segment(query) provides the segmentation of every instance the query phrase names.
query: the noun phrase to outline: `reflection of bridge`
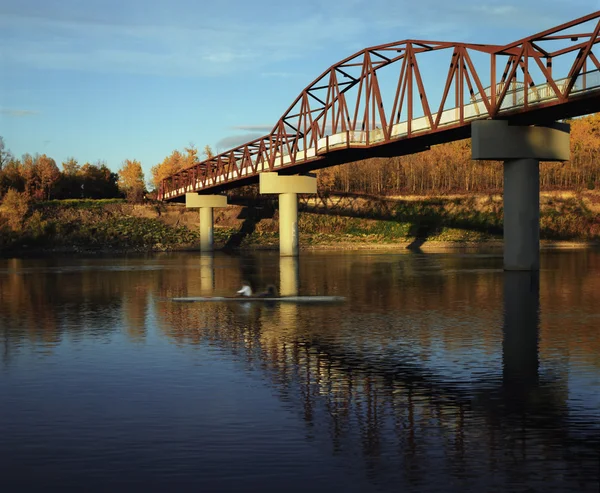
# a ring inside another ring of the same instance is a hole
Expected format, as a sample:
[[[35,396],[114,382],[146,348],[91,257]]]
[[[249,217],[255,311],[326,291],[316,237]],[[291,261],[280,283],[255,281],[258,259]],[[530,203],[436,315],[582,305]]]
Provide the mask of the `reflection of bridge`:
[[[280,247],[282,255],[298,255],[297,193],[316,193],[316,179],[308,176],[293,176],[317,169],[370,157],[402,155],[426,150],[432,145],[472,136],[473,159],[504,160],[505,205],[504,210],[505,268],[511,270],[538,270],[539,263],[539,161],[564,161],[569,159],[568,126],[554,124],[555,120],[600,111],[600,62],[593,50],[599,41],[600,11],[503,46],[410,40],[367,48],[330,67],[305,88],[267,135],[198,163],[163,180],[158,195],[161,200],[186,202],[187,207],[200,207],[202,250],[212,250],[212,208],[226,206],[226,198],[217,194],[236,187],[260,182],[262,193],[279,193]],[[427,73],[428,68],[450,63],[445,77]],[[444,79],[443,89],[435,85]]]
[[[186,192],[209,191],[213,193],[257,182],[260,172],[275,171],[286,174],[296,174],[365,157],[407,154],[427,149],[431,145],[469,136],[471,121],[483,119],[504,119],[521,124],[542,124],[568,117],[600,110],[600,63],[593,52],[598,36],[600,11],[504,46],[409,40],[366,48],[329,68],[305,88],[267,135],[203,161],[164,180],[159,191],[159,198],[165,200],[183,199]],[[427,64],[450,63],[444,79],[438,69],[429,81],[423,68]],[[445,79],[442,94],[431,85]]]
[[[253,306],[246,310],[212,309],[190,310],[190,305],[172,308],[187,312],[195,322],[182,327],[198,327],[198,316],[203,330],[191,329],[189,336],[202,338],[231,351],[244,362],[266,374],[285,402],[291,402],[306,421],[310,435],[343,456],[345,449],[354,458],[358,449],[368,468],[378,472],[374,475],[386,482],[403,484],[408,478],[423,487],[431,476],[424,471],[436,466],[436,458],[442,457],[449,469],[431,475],[437,481],[446,474],[449,481],[463,481],[468,488],[469,482],[458,472],[478,450],[472,478],[489,474],[489,481],[507,484],[515,478],[535,474],[543,484],[555,483],[559,490],[572,480],[560,476],[559,470],[571,470],[575,477],[584,477],[590,462],[587,458],[596,445],[595,439],[581,434],[568,425],[569,411],[562,394],[548,381],[538,375],[539,285],[536,273],[504,273],[504,322],[502,356],[503,374],[476,382],[439,374],[425,364],[407,362],[405,352],[384,360],[379,349],[368,351],[327,337],[327,319],[319,318],[319,329],[305,333],[309,320],[293,306],[264,308]],[[283,257],[280,264],[281,285],[289,289],[298,286],[298,263]],[[210,257],[203,256],[201,267],[202,289],[212,289],[214,267]],[[532,469],[531,455],[557,464],[557,471]],[[515,463],[506,457],[522,458]]]

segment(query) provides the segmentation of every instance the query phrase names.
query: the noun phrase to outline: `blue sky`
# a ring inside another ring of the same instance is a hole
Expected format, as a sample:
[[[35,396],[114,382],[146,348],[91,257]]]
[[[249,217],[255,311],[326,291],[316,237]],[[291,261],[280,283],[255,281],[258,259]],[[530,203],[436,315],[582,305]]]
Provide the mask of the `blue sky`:
[[[190,0],[1,0],[0,5],[0,134],[13,154],[46,153],[60,163],[72,155],[81,163],[103,160],[116,172],[125,159],[140,159],[146,173],[173,151],[194,143],[200,150],[207,144],[219,152],[268,132],[302,89],[330,65],[365,47],[409,38],[492,43],[506,43],[600,9],[600,0],[529,0],[494,2],[486,0],[331,0],[294,2],[234,0],[203,2]]]

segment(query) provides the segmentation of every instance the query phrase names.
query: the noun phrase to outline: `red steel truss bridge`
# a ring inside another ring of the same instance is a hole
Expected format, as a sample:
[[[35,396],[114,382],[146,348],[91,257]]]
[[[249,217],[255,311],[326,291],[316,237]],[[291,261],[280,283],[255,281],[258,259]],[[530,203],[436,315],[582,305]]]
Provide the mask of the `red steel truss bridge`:
[[[515,124],[541,124],[600,111],[600,64],[596,50],[600,32],[600,11],[503,46],[467,43],[407,40],[366,48],[331,66],[302,91],[275,125],[269,134],[200,162],[163,180],[157,198],[168,201],[184,201],[186,192],[215,193],[258,182],[260,172],[268,171],[291,175],[371,157],[398,156],[427,150],[433,145],[469,137],[471,121],[483,119],[503,119]]]

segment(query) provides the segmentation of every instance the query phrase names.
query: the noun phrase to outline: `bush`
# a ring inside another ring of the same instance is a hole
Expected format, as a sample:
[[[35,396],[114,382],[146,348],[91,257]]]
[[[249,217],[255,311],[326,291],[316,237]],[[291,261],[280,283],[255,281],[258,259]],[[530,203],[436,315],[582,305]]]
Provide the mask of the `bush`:
[[[5,195],[0,206],[0,212],[7,222],[10,228],[14,231],[20,231],[23,225],[24,220],[29,210],[29,198],[27,194],[19,192],[12,188],[10,188]]]

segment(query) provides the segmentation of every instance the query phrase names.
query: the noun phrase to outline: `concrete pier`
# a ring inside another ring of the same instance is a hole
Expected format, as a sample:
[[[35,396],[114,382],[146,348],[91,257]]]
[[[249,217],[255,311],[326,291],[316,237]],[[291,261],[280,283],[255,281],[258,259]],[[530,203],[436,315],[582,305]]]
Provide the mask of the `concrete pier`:
[[[504,161],[504,191],[503,198],[504,220],[504,270],[539,270],[539,241],[540,237],[539,210],[539,161],[535,159],[517,159]]]
[[[201,252],[212,252],[213,248],[213,208],[218,207],[227,207],[227,197],[223,195],[200,195],[196,193],[186,193],[186,208],[200,208],[200,230]]]
[[[472,122],[472,160],[504,160],[504,270],[539,271],[539,161],[567,161],[570,157],[570,128],[568,124],[556,123],[549,126],[512,126],[503,120],[486,120]]]
[[[259,174],[260,180],[260,194],[279,194],[279,220],[280,256],[297,256],[299,252],[298,223],[298,194],[313,194],[317,192],[316,176],[312,175],[294,176],[284,176],[269,172],[264,172]]]

